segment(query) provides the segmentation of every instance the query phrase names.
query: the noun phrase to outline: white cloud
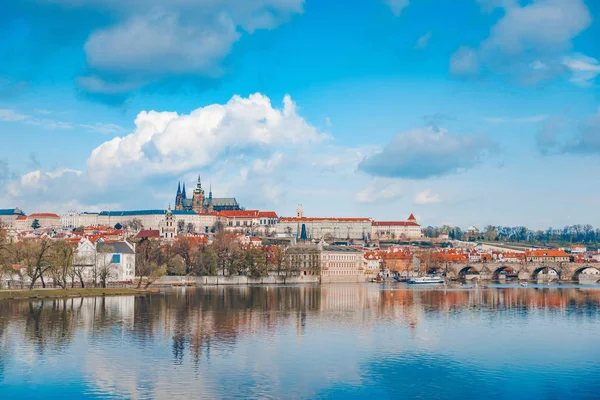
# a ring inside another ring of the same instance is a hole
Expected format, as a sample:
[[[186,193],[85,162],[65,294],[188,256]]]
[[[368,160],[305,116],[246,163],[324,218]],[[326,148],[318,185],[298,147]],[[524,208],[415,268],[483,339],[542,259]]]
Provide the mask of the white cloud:
[[[473,135],[451,134],[446,129],[431,127],[421,128],[398,134],[393,140],[380,151],[364,159],[359,165],[359,169],[373,176],[386,177],[399,177],[413,179],[423,179],[448,174],[469,168],[479,163],[483,155],[494,145],[486,135]]]
[[[480,69],[475,67],[475,60],[488,70],[512,76],[526,83],[535,83],[564,73],[563,57],[571,51],[572,41],[591,24],[592,18],[583,0],[537,0],[522,6],[516,1],[479,0],[487,10],[497,7],[504,7],[505,15],[491,28],[489,37],[482,42],[478,49],[460,49],[451,57],[451,72],[460,75],[476,75]],[[468,69],[465,65],[472,66]]]
[[[96,76],[83,76],[76,78],[77,85],[87,92],[95,94],[108,95],[121,95],[129,92],[138,89],[148,82],[137,79],[133,81],[129,80],[124,82],[114,82],[116,81],[108,82]]]
[[[115,124],[96,123],[94,124],[80,124],[79,126],[86,129],[91,132],[99,133],[104,134],[117,134],[123,132],[124,128],[120,126]]]
[[[84,46],[90,74],[77,79],[78,85],[85,91],[96,95],[121,96],[164,78],[185,77],[218,77],[224,73],[222,63],[230,53],[233,45],[245,34],[250,34],[261,29],[272,29],[285,22],[292,16],[303,13],[304,0],[149,0],[131,0],[127,1],[107,0],[46,0],[61,4],[66,8],[83,7],[117,16],[115,23],[92,31]]]
[[[30,118],[30,116],[28,115],[18,113],[11,109],[0,109],[0,120],[9,122],[22,121]]]
[[[388,179],[380,179],[378,178],[371,182],[362,190],[356,194],[356,200],[360,203],[377,203],[383,201],[389,201],[397,199],[402,196],[402,187],[400,183],[396,181]]]
[[[465,46],[460,48],[451,56],[450,61],[450,72],[454,75],[460,76],[464,76],[475,75],[479,73],[480,67],[478,56],[476,51],[469,47]]]
[[[325,124],[327,127],[331,127],[332,125],[331,119],[329,117],[325,117]]]
[[[0,121],[11,122],[18,122],[36,126],[41,126],[48,129],[69,129],[73,127],[70,123],[48,119],[44,119],[34,118],[30,115],[24,114],[19,113],[11,109],[0,109]]]
[[[418,193],[417,193],[414,199],[414,204],[420,205],[429,204],[439,203],[440,201],[439,195],[434,193],[429,189],[426,190]]]
[[[283,149],[291,147],[298,149],[327,138],[297,114],[295,105],[289,96],[285,96],[282,110],[272,107],[269,97],[257,93],[245,98],[236,95],[224,105],[215,104],[194,110],[188,115],[181,115],[171,112],[142,111],[135,120],[136,129],[130,134],[123,137],[116,137],[93,150],[88,162],[88,171],[98,179],[103,180],[109,178],[114,174],[121,174],[122,168],[128,168],[136,170],[139,176],[160,174],[179,173],[195,168],[206,167],[228,153],[239,154],[271,154],[274,148]]]
[[[62,121],[58,121],[47,119],[35,119],[31,118],[33,119],[28,119],[24,121],[26,124],[38,126],[42,126],[48,129],[71,129],[73,124],[66,122]]]
[[[594,58],[586,56],[582,54],[577,54],[565,57],[563,60],[563,64],[569,68],[572,74],[570,81],[578,85],[586,87],[593,85],[596,78],[600,73],[600,63]]]
[[[498,124],[507,123],[537,123],[545,121],[550,116],[542,114],[540,115],[536,115],[525,117],[518,117],[514,118],[510,117],[489,117],[483,119],[490,123]]]
[[[219,63],[230,51],[232,45],[239,37],[235,24],[226,14],[218,15],[210,25],[182,25],[179,15],[175,13],[157,12],[142,16],[133,16],[122,24],[92,33],[85,45],[88,64],[93,68],[104,71],[122,73],[141,72],[152,75],[193,73],[217,76],[221,74]]]
[[[405,8],[409,6],[409,0],[384,0],[384,3],[389,6],[392,12],[395,16],[399,16]]]
[[[432,32],[427,32],[418,39],[416,44],[415,47],[418,48],[422,49],[426,48],[432,36]]]

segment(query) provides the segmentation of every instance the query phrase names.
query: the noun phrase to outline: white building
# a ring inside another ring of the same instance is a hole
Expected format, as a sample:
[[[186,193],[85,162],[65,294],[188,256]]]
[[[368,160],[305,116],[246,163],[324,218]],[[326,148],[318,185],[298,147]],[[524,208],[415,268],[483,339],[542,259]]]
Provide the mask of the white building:
[[[327,246],[323,240],[317,245],[312,244],[287,247],[286,255],[291,268],[298,271],[301,275],[312,275],[320,273],[321,282],[326,283],[340,282],[353,283],[365,281],[363,252],[357,249],[346,246]]]
[[[321,251],[321,280],[323,283],[332,282],[364,282],[365,278],[363,264],[364,260],[362,251],[351,247],[343,246],[326,246],[320,245]]]
[[[371,225],[372,221],[368,218],[317,218],[295,217],[289,217],[285,218],[281,218],[275,229],[278,236],[292,236],[301,239],[324,239],[333,240],[337,239],[368,240],[371,233]]]
[[[82,239],[77,248],[75,253],[74,264],[74,268],[81,268],[85,283],[86,282],[98,281],[98,274],[101,269],[108,269],[110,272],[107,280],[110,282],[117,282],[134,280],[135,274],[135,246],[125,241],[104,243],[102,240],[93,243],[87,239]]]
[[[0,209],[0,225],[7,228],[16,228],[16,223],[17,217],[25,216],[24,212],[18,208],[12,209]]]
[[[35,213],[28,216],[26,222],[28,229],[33,227],[37,220],[38,229],[57,229],[62,227],[61,221],[61,217],[59,215],[52,213]]]
[[[385,221],[381,222],[377,221],[373,221],[372,226],[372,238],[375,239],[385,240],[406,239],[418,239],[424,236],[420,226],[412,213],[406,221]]]
[[[279,219],[276,213],[272,211],[246,210],[228,210],[217,213],[217,218],[227,230],[240,230],[249,233],[255,233],[253,232],[264,234],[268,231],[274,230],[278,223]]]
[[[99,226],[98,217],[99,213],[82,212],[82,213],[73,210],[61,215],[61,223],[62,227],[67,229],[71,229],[79,227]]]
[[[166,226],[166,222],[165,218],[168,210],[139,210],[137,211],[104,211],[98,214],[97,225],[114,226],[118,223],[123,225],[134,220],[140,220],[143,229],[160,230]],[[199,214],[190,210],[171,210],[175,220],[175,225],[178,229],[181,223],[186,231],[190,224],[193,231],[201,233],[208,232],[215,223],[217,219],[216,213]]]

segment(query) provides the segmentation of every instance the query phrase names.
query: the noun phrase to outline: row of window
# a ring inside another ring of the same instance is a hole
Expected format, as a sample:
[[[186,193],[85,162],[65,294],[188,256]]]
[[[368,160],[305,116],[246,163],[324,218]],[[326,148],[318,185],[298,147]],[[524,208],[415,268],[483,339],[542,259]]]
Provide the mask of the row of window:
[[[331,255],[329,256],[325,256],[325,260],[348,260],[355,261],[356,259],[356,255]]]
[[[329,267],[334,268],[353,268],[355,267],[354,263],[342,262],[337,262],[339,263],[333,262],[329,262],[328,265]]]
[[[357,275],[357,271],[351,270],[334,270],[332,271],[325,271],[325,274],[332,275]]]

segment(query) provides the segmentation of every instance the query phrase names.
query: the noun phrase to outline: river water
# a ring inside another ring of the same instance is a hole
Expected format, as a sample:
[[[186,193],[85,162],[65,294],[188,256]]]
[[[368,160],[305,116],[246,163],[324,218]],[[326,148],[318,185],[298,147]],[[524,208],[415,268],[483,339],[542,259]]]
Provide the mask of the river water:
[[[381,286],[373,284],[344,286],[244,287],[179,288],[151,295],[58,300],[0,301],[0,399],[154,398],[161,399],[198,398],[308,398],[537,399],[600,399],[600,288],[553,288],[413,289],[401,285]]]

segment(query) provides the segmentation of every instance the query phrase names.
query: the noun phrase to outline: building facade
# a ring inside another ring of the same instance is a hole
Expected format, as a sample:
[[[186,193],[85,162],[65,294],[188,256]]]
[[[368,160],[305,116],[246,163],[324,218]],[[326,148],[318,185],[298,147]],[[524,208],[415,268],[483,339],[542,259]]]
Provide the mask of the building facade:
[[[125,241],[111,242],[106,243],[101,240],[93,242],[87,239],[82,239],[76,248],[73,267],[80,272],[83,278],[84,282],[89,283],[94,282],[98,283],[100,274],[104,268],[108,273],[107,282],[119,282],[130,281],[135,278],[135,246]]]
[[[27,216],[27,226],[32,229],[57,229],[62,227],[61,218],[59,215],[52,213],[35,213]]]
[[[17,217],[21,217],[26,216],[24,212],[18,208],[12,209],[0,209],[0,225],[9,228],[16,228],[16,223]]]
[[[363,252],[355,248],[344,246],[321,246],[321,263],[322,267],[321,274],[321,282],[324,283],[365,282],[365,270]]]
[[[372,221],[372,233],[371,237],[374,239],[385,240],[408,239],[418,239],[424,237],[421,227],[412,213],[406,221],[385,221],[381,222],[377,221]]]
[[[344,240],[369,240],[371,233],[371,220],[368,218],[317,218],[295,217],[288,217],[286,218],[281,218],[276,226],[275,230],[278,236],[288,236],[295,237],[302,240],[318,240],[322,239],[331,240],[339,239]]]

